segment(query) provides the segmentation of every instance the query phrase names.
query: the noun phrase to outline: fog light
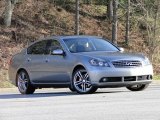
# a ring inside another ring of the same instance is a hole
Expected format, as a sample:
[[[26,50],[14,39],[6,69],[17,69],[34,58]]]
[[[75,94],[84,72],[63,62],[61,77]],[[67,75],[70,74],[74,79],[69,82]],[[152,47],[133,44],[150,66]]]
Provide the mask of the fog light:
[[[99,66],[103,66],[105,64],[103,62],[99,62]]]
[[[107,78],[103,78],[102,81],[103,82],[107,82]]]

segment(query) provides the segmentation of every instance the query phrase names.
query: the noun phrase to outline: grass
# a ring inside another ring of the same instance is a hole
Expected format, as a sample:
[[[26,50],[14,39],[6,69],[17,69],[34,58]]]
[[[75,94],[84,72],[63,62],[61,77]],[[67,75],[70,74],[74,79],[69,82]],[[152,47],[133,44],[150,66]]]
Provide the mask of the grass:
[[[155,75],[154,78],[154,80],[160,80],[160,75]]]
[[[1,83],[0,84],[0,88],[10,88],[15,87],[8,81],[0,81]]]
[[[7,70],[4,70],[0,71],[0,88],[11,88],[15,86],[13,85],[12,85],[8,79],[8,71]]]

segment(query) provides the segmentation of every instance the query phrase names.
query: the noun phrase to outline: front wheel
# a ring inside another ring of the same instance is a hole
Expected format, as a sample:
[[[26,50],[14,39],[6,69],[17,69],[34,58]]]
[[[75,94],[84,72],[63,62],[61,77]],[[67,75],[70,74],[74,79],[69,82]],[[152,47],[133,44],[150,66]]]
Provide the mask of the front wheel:
[[[28,73],[25,71],[23,70],[17,73],[17,85],[19,90],[21,94],[33,94],[35,90],[35,88],[31,85]]]
[[[69,86],[70,91],[75,92],[76,90],[74,88],[70,87]]]
[[[126,87],[128,89],[132,91],[141,91],[145,89],[150,85],[148,84],[136,84],[138,85],[134,85]]]
[[[94,93],[97,89],[97,87],[92,86],[89,76],[88,72],[83,68],[76,70],[73,74],[73,86],[76,91],[81,94],[85,94]]]

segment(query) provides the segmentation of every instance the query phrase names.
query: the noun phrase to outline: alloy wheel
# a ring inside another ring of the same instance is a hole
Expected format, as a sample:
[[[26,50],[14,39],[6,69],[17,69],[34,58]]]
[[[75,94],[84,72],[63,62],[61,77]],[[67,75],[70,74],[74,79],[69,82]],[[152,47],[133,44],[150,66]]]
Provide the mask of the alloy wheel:
[[[76,71],[73,78],[73,83],[75,90],[79,93],[85,94],[86,93],[92,93],[96,91],[98,89],[94,87],[93,87],[90,80],[89,75],[85,69],[80,69]]]
[[[28,81],[29,81],[27,76],[25,72],[20,72],[18,75],[18,87],[20,91],[25,92],[27,89],[28,85]]]

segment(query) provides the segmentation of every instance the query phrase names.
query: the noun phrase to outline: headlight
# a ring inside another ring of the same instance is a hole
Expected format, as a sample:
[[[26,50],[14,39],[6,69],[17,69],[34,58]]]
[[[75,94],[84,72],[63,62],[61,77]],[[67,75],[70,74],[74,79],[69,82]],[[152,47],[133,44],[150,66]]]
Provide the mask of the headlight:
[[[96,66],[105,67],[110,67],[108,63],[106,61],[102,61],[97,59],[92,59],[89,61],[92,66]]]
[[[145,58],[145,62],[144,60],[145,64],[146,65],[150,65],[151,64],[148,58],[146,56]]]

